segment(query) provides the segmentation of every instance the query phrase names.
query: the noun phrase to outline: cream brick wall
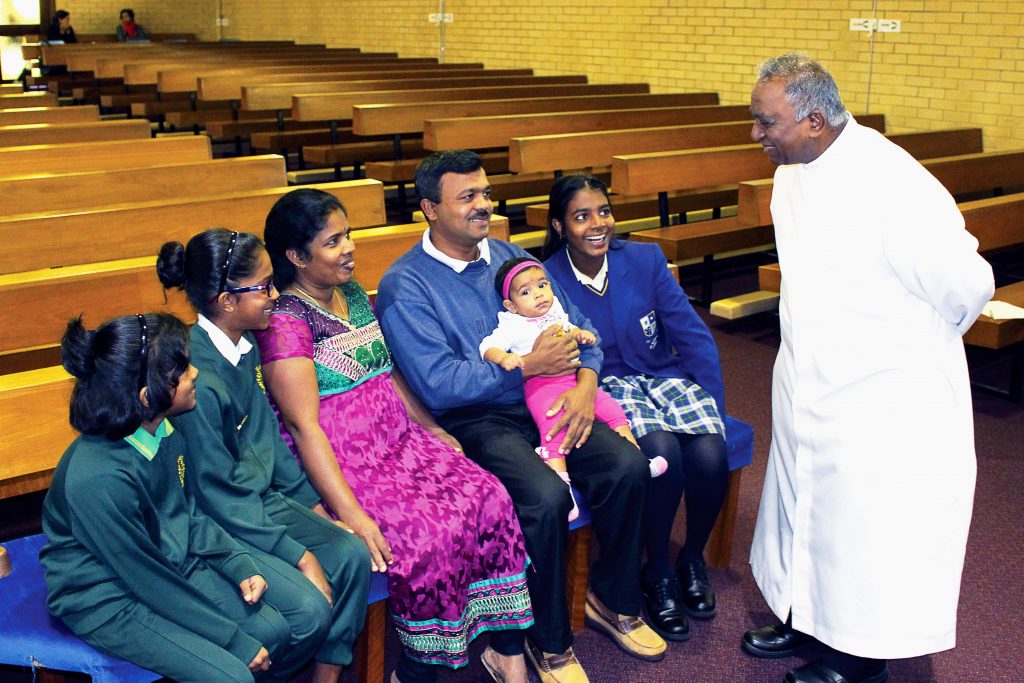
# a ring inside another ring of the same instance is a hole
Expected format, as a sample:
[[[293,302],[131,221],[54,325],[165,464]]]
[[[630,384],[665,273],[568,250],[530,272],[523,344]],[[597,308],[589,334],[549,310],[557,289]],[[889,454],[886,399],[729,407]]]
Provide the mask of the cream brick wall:
[[[655,92],[717,90],[724,104],[747,103],[756,63],[786,50],[804,50],[826,63],[835,75],[846,103],[853,112],[885,112],[890,131],[905,132],[977,125],[984,129],[987,150],[1024,147],[1024,1],[878,0],[878,17],[903,21],[900,34],[875,34],[873,48],[870,34],[847,30],[850,17],[871,17],[872,0],[619,0],[603,7],[569,0],[498,0],[484,3],[446,0],[446,11],[454,13],[456,21],[446,27],[446,62],[479,61],[492,68],[533,67],[538,74],[585,73],[595,82],[647,81]],[[366,51],[396,51],[403,56],[438,56],[439,28],[427,22],[427,13],[438,10],[435,0],[220,0],[230,24],[222,30],[225,38],[284,39],[359,47]],[[193,31],[214,39],[218,0],[178,0],[174,2],[140,1],[133,3],[141,22],[151,29]],[[117,8],[94,0],[66,0],[77,30],[113,30]]]
[[[122,3],[97,0],[57,0],[57,8],[66,10],[71,13],[72,24],[78,34],[95,33],[115,33],[121,7],[128,7],[134,10],[137,20],[148,32],[167,33],[187,32],[196,34],[201,40],[217,40],[219,36],[216,21],[218,0],[126,0]]]

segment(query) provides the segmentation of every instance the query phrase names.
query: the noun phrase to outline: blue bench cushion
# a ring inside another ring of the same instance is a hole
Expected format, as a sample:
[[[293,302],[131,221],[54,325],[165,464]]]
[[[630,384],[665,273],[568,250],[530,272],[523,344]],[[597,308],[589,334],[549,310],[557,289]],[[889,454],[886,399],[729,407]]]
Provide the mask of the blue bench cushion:
[[[39,534],[4,543],[12,564],[12,573],[0,581],[0,663],[17,666],[36,667],[89,674],[95,683],[146,683],[159,679],[160,675],[141,668],[127,661],[101,653],[71,633],[61,621],[50,616],[45,606],[46,588],[43,571],[38,559],[39,552],[46,542],[45,535]]]
[[[754,444],[753,437],[753,428],[748,424],[730,416],[726,416],[725,423],[727,442],[727,455],[729,471],[733,471],[749,465],[752,461]]]

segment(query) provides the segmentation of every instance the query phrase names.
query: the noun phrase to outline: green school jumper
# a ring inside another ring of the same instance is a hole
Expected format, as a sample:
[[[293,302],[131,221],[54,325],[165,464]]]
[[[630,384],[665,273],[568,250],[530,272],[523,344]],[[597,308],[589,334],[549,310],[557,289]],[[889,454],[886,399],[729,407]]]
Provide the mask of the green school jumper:
[[[288,662],[275,662],[274,669],[285,674],[302,667],[311,656],[321,662],[343,665],[351,664],[353,644],[365,621],[370,573],[369,553],[362,541],[309,509],[320,500],[280,435],[277,421],[262,384],[258,350],[248,332],[244,340],[254,347],[232,363],[217,347],[210,334],[218,336],[220,345],[233,346],[226,336],[206,319],[191,330],[191,359],[198,369],[196,409],[174,419],[195,456],[186,481],[200,509],[251,550],[268,585],[267,599],[285,616],[294,631]],[[333,590],[333,608],[295,566],[307,548],[317,557]]]
[[[66,450],[57,466],[43,508],[43,528],[49,541],[40,554],[48,587],[47,608],[73,631],[93,646],[180,681],[253,680],[247,666],[263,645],[273,654],[287,644],[287,630],[282,618],[265,604],[245,605],[238,583],[259,573],[251,555],[215,523],[195,511],[194,501],[183,491],[191,460],[183,436],[165,419],[153,436],[141,428],[123,440],[113,441],[101,436],[80,435]]]

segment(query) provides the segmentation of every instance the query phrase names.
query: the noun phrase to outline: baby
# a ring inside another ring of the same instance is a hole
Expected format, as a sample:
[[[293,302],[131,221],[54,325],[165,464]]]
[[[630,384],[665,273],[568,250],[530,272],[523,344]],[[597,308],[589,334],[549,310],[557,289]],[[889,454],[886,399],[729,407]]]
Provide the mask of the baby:
[[[505,261],[497,272],[495,285],[502,297],[506,311],[499,312],[497,328],[481,342],[479,349],[483,359],[496,364],[508,371],[523,367],[522,356],[530,352],[538,336],[554,324],[562,325],[562,334],[569,334],[580,344],[594,344],[596,340],[594,333],[572,326],[554,293],[542,265],[533,259],[521,257]],[[525,402],[542,436],[546,435],[559,418],[548,410],[561,394],[577,385],[575,373],[556,377],[535,376],[526,380],[524,386]],[[636,441],[628,425],[628,421],[621,407],[604,390],[598,389],[595,399],[594,416],[635,445]],[[568,485],[570,481],[565,462],[565,456],[570,448],[563,445],[567,429],[563,429],[537,450],[538,454]],[[667,468],[667,463],[660,457],[650,462],[651,476],[660,476]],[[579,515],[575,500],[569,516],[570,522]]]

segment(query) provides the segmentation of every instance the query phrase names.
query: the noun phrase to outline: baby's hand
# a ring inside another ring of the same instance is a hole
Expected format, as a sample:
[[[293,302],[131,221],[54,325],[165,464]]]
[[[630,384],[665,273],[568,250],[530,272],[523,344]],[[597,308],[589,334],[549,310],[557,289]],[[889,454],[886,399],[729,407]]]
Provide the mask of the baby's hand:
[[[592,333],[586,330],[579,328],[574,328],[573,331],[578,344],[593,345],[596,341],[596,336]]]
[[[516,368],[522,368],[524,365],[521,356],[513,353],[507,353],[501,360],[500,364],[503,369],[510,372]]]

